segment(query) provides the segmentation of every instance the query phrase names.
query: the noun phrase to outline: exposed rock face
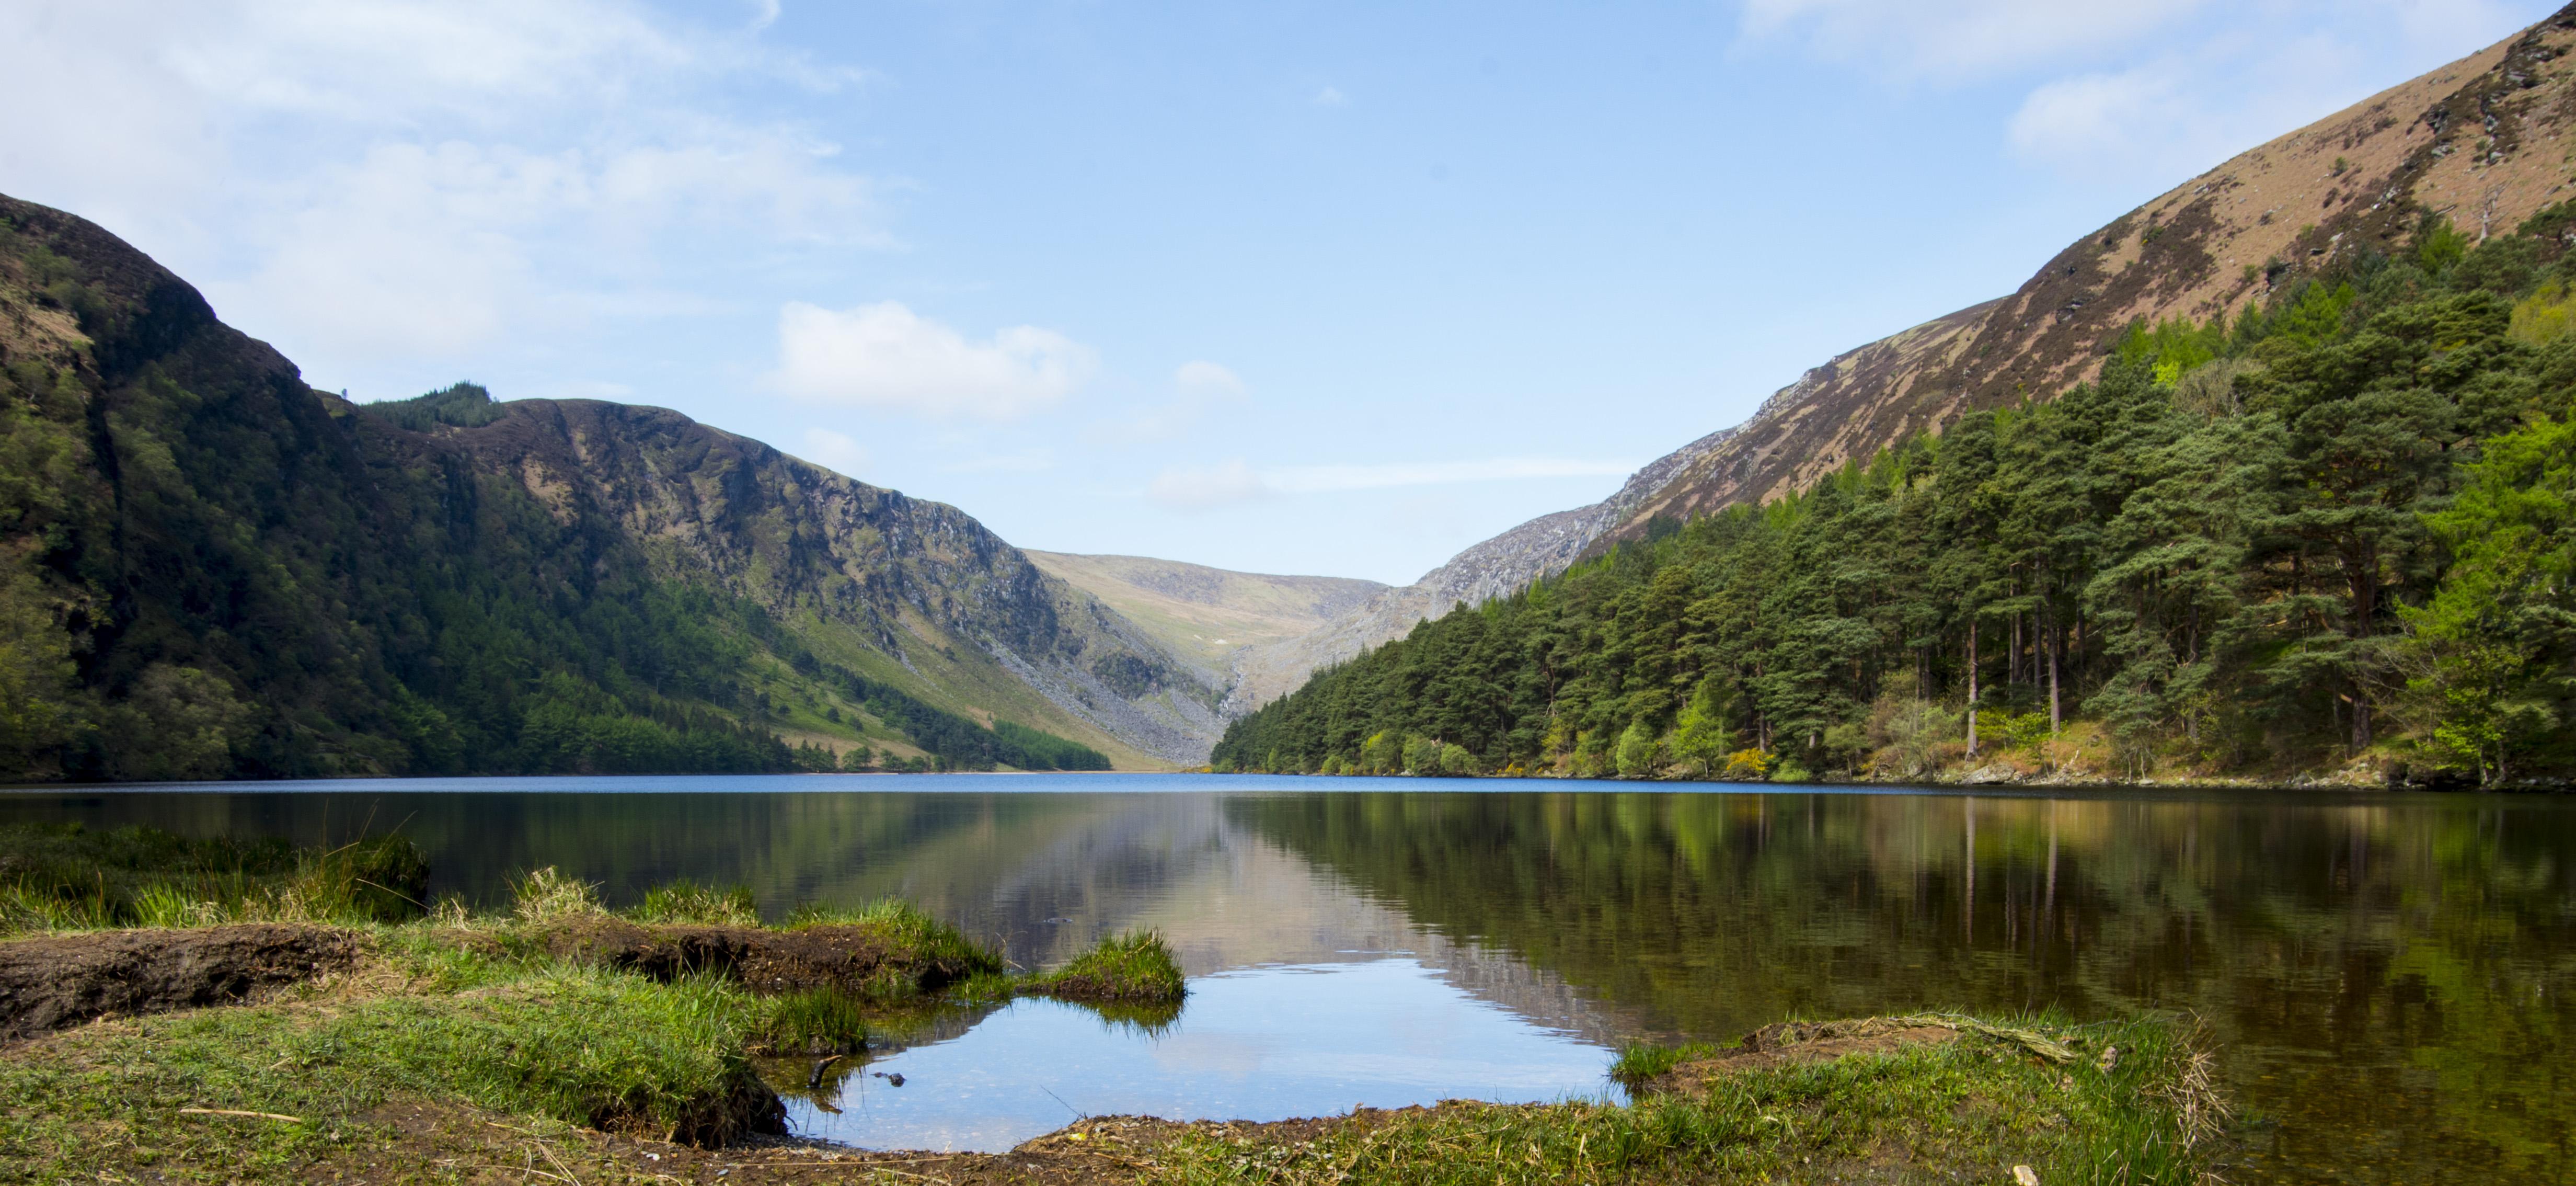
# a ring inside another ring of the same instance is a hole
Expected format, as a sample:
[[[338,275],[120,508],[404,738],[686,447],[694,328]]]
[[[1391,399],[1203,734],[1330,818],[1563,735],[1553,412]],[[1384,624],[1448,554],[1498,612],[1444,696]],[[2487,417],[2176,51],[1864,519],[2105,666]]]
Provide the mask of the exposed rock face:
[[[1683,518],[1803,490],[1839,467],[1917,432],[1938,431],[1964,413],[2027,398],[2047,399],[2091,378],[2132,321],[2229,313],[2358,253],[2400,251],[2425,212],[2444,215],[2475,239],[2513,229],[2533,213],[2572,196],[2565,139],[2576,108],[2576,4],[2514,37],[2237,156],[2132,211],[2060,252],[2014,294],[1964,309],[1837,357],[1776,394],[1722,446],[1693,461],[1663,489],[1638,502],[1602,541],[1636,537],[1655,514]]]
[[[1419,621],[1440,617],[1461,604],[1473,606],[1564,570],[1604,534],[1625,521],[1635,508],[1667,486],[1690,465],[1719,446],[1737,430],[1729,429],[1708,435],[1640,469],[1611,497],[1588,507],[1542,516],[1469,548],[1408,586],[1380,591],[1355,608],[1304,635],[1248,649],[1234,658],[1235,686],[1223,705],[1229,717],[1243,714],[1295,689],[1314,669],[1350,658],[1365,650],[1408,633]]]
[[[487,426],[439,428],[438,443],[471,456],[476,469],[512,474],[562,520],[604,518],[644,545],[668,578],[711,578],[787,620],[809,613],[827,628],[856,631],[862,644],[894,658],[963,712],[987,708],[971,688],[943,687],[926,672],[931,652],[954,665],[958,643],[973,647],[1062,710],[1124,744],[1173,763],[1197,764],[1220,731],[1215,683],[1098,599],[1040,571],[1026,556],[957,508],[873,487],[666,409],[587,400],[525,400],[499,405],[503,416]]]

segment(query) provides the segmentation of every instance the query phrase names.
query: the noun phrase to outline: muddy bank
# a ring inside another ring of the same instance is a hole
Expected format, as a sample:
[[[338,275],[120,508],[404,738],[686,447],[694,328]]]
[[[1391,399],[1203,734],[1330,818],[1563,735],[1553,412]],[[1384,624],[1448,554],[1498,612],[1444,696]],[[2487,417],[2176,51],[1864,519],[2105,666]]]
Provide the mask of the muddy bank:
[[[148,930],[82,933],[0,942],[0,1041],[27,1038],[108,1015],[131,1015],[239,1003],[275,989],[354,967],[364,947],[355,932],[321,926],[259,923],[178,930]]]

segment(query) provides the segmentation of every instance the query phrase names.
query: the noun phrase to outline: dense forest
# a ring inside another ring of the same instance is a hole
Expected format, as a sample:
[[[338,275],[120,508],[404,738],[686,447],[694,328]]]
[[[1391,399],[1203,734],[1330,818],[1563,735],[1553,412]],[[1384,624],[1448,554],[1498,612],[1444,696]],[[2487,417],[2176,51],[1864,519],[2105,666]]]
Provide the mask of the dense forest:
[[[1517,594],[1428,622],[1236,723],[1213,755],[1218,769],[1802,780],[1834,773],[1904,779],[1988,771],[2129,777],[2317,772],[2503,782],[2576,768],[2568,702],[2576,692],[2576,519],[2576,202],[2480,244],[2430,216],[2405,244],[2308,275],[2273,263],[2271,296],[2204,323],[2137,324],[2106,346],[2099,378],[2057,398],[1976,412],[1847,467],[1799,496],[1674,523]]]
[[[471,773],[771,772],[849,769],[1107,768],[1103,754],[1057,736],[999,721],[992,728],[817,656],[768,609],[710,582],[673,578],[608,512],[571,505],[449,443],[454,430],[497,422],[505,408],[472,384],[397,404],[358,405],[311,390],[276,352],[221,325],[195,291],[93,226],[43,208],[0,198],[0,782]],[[897,758],[853,741],[896,736],[920,753]]]

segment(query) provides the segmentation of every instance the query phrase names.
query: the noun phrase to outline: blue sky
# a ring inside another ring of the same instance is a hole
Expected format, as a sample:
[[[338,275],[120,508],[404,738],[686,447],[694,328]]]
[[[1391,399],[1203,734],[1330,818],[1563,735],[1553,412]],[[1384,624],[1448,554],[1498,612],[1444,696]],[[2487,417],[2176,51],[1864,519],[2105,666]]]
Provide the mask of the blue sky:
[[[470,377],[502,397],[601,397],[668,406],[874,483],[960,506],[1023,547],[1153,555],[1241,569],[1410,580],[1461,548],[1533,516],[1598,500],[1635,466],[1747,415],[1765,396],[1836,352],[2014,288],[2063,244],[2226,156],[2489,43],[2553,10],[2546,0],[1750,0],[1689,4],[622,3],[615,0],[214,0],[168,5],[20,0],[0,12],[0,74],[46,100],[0,126],[0,191],[89,215],[200,285],[226,319],[298,360],[312,384],[367,399],[407,396]]]

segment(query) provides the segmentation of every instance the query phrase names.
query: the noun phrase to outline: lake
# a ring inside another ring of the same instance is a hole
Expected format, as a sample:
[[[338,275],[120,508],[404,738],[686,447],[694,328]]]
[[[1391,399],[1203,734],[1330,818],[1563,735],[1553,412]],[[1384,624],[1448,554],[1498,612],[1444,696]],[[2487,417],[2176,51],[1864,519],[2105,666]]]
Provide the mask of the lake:
[[[2287,791],[1959,793],[1819,788],[1635,790],[1635,784],[1149,775],[815,776],[435,780],[0,791],[0,822],[65,820],[329,840],[398,827],[430,852],[434,892],[497,903],[513,875],[546,864],[600,884],[614,905],[674,877],[748,885],[773,916],[801,902],[907,897],[1032,968],[1062,960],[1112,930],[1159,927],[1191,975],[1192,998],[1169,1025],[1115,1022],[1044,1000],[947,1017],[791,1108],[802,1130],[868,1147],[998,1148],[1091,1112],[1273,1119],[1458,1097],[1531,1101],[1603,1093],[1610,1052],[1628,1038],[1732,1039],[1770,1020],[1932,1009],[2056,1009],[2081,1020],[2139,1008],[2190,1011],[2220,1044],[2229,1093],[2247,1113],[2238,1182],[2569,1181],[2576,1168],[2576,799]]]

